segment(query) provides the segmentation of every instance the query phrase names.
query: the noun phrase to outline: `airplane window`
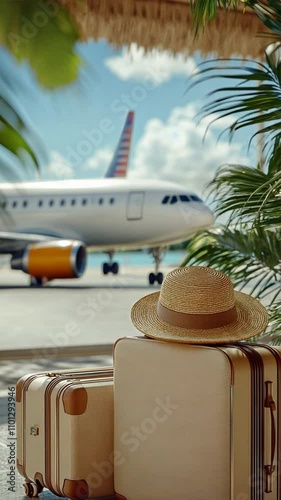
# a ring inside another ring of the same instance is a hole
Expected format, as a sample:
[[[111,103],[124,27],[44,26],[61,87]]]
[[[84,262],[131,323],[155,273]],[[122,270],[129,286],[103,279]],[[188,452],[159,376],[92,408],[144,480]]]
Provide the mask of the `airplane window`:
[[[114,198],[110,198],[110,201],[109,202],[111,205],[114,204],[115,200]]]
[[[186,195],[180,195],[180,200],[183,202],[189,202],[190,200],[190,198]]]
[[[174,195],[173,195],[171,199],[170,204],[174,204],[177,203],[178,199],[178,197]]]
[[[85,197],[82,201],[82,205],[86,205],[87,204],[87,200]]]
[[[103,198],[100,198],[99,201],[99,205],[103,204]]]
[[[27,207],[28,203],[27,200],[24,200],[23,202],[23,206],[24,208]]]
[[[167,204],[170,198],[171,197],[166,195],[163,199],[162,202],[162,204]]]
[[[71,200],[71,204],[73,207],[76,203],[76,200],[74,199]]]
[[[53,206],[54,202],[55,201],[51,199],[50,201],[49,199],[49,205],[50,207]]]
[[[16,208],[17,204],[17,201],[13,201],[13,205],[12,203],[13,208]]]
[[[196,195],[192,195],[190,196],[192,200],[198,202],[202,202],[202,200]]]
[[[63,199],[61,199],[60,204],[62,206],[66,205],[65,204],[65,200]]]
[[[39,200],[38,202],[38,206],[41,207],[43,206],[43,200]]]

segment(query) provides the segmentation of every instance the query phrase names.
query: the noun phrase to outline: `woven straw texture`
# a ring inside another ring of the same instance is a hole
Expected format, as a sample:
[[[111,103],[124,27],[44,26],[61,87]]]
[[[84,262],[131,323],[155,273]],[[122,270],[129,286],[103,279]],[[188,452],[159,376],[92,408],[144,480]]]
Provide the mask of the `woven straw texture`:
[[[265,32],[264,26],[252,12],[243,10],[225,12],[219,9],[215,20],[209,22],[204,31],[195,40],[192,25],[190,8],[187,0],[83,0],[79,2],[75,0],[60,0],[60,2],[68,8],[79,29],[81,39],[86,40],[90,38],[97,40],[104,38],[117,47],[134,43],[148,50],[156,48],[168,50],[174,53],[184,53],[188,55],[198,51],[204,56],[208,57],[213,54],[225,58],[237,55],[245,58],[250,57],[258,59],[263,58],[264,39],[256,36],[258,32]]]
[[[136,328],[147,336],[168,341],[202,344],[215,344],[240,341],[260,334],[266,327],[268,323],[268,313],[262,304],[251,296],[234,290],[231,282],[225,274],[210,268],[198,266],[193,266],[174,270],[168,274],[162,285],[161,291],[145,296],[134,305],[131,312],[131,319]],[[209,314],[227,311],[235,305],[238,319],[222,327],[201,329],[190,329],[178,327],[164,321],[157,315],[157,305],[159,298],[162,305],[173,311],[192,314]]]

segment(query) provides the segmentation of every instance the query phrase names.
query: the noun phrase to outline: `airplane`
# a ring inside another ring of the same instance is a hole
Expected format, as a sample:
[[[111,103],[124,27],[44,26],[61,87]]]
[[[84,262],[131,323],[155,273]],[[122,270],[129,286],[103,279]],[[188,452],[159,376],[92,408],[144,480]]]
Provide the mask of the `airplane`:
[[[90,180],[75,180],[0,184],[0,207],[0,254],[11,254],[11,268],[23,271],[31,276],[31,285],[39,286],[50,280],[57,279],[78,278],[84,273],[86,266],[86,248],[106,252],[109,256],[109,262],[103,263],[103,274],[117,274],[119,270],[118,262],[113,262],[114,251],[144,248],[151,248],[155,266],[155,272],[149,274],[149,284],[162,283],[163,275],[159,270],[162,248],[168,245],[186,240],[198,229],[208,228],[213,222],[213,214],[197,195],[185,191],[180,185],[164,181],[117,179],[94,179]]]
[[[126,177],[129,164],[129,159],[131,146],[131,142],[133,130],[134,118],[134,111],[129,111],[127,115],[124,127],[115,153],[105,175],[105,178],[115,178]]]
[[[112,260],[116,250],[126,250],[144,248],[150,249],[155,265],[155,272],[149,273],[149,284],[162,283],[164,274],[159,271],[163,250],[168,245],[186,240],[198,229],[208,228],[213,223],[213,214],[196,194],[186,191],[178,184],[156,180],[132,180],[124,178],[129,160],[134,114],[131,110],[128,115],[116,150],[105,178],[101,179],[49,181],[18,183],[0,183],[0,254],[11,254],[11,268],[22,271],[30,275],[30,286],[40,286],[53,279],[80,278],[86,269],[87,249],[106,252],[110,260],[103,263],[102,271],[105,275],[109,273],[118,274],[120,265]]]

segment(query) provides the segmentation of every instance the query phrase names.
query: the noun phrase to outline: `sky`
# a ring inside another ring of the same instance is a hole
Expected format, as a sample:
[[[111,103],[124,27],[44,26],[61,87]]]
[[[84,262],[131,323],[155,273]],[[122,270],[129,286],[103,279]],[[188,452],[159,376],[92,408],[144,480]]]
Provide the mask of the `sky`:
[[[171,180],[204,197],[206,183],[212,179],[217,168],[224,163],[255,165],[256,157],[254,148],[248,151],[249,135],[244,132],[236,136],[230,144],[227,135],[218,140],[219,133],[233,121],[228,117],[212,125],[203,141],[207,126],[213,116],[198,123],[197,114],[205,100],[205,95],[216,85],[209,82],[188,91],[191,75],[195,73],[201,61],[199,54],[192,57],[174,56],[164,51],[155,51],[147,54],[133,44],[130,49],[124,47],[118,50],[111,46],[106,41],[78,43],[76,49],[84,62],[77,81],[69,86],[53,91],[47,91],[38,84],[30,67],[25,63],[19,65],[5,49],[0,49],[0,63],[10,83],[8,90],[37,137],[36,146],[47,152],[41,171],[41,179],[99,178],[104,175],[112,157],[122,129],[127,112],[132,109],[136,112],[129,172],[129,178]],[[1,176],[6,181],[8,173],[12,180],[35,179],[34,170],[25,171],[12,166],[11,159],[2,153],[0,157],[2,163]]]

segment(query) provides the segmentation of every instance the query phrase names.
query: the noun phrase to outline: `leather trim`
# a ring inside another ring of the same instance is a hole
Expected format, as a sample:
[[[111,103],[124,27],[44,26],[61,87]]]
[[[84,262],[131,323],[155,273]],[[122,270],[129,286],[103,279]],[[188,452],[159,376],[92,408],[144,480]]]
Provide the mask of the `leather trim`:
[[[26,480],[30,480],[29,479],[24,470],[23,466],[19,463],[18,458],[17,461],[17,469],[20,475],[26,479]]]
[[[124,496],[120,494],[115,492],[115,500],[126,500],[128,499]]]
[[[70,499],[75,499],[84,500],[88,498],[89,496],[89,488],[87,482],[84,480],[75,480],[65,479],[63,485],[62,489],[63,495],[69,498]]]
[[[19,379],[16,385],[16,402],[21,403],[22,399],[22,397],[23,387],[26,380],[26,377],[23,377]]]
[[[184,313],[172,310],[166,307],[158,300],[157,307],[157,313],[160,318],[164,321],[174,326],[191,329],[211,329],[225,326],[236,321],[237,315],[236,306],[234,306],[230,309],[222,312],[207,314],[194,314]]]
[[[37,472],[36,474],[35,472],[34,479],[35,481],[40,483],[40,486],[41,484],[43,488],[45,486],[44,483],[43,475],[41,473]]]
[[[251,370],[251,407],[252,411],[251,426],[251,439],[252,447],[251,460],[252,476],[251,493],[253,498],[257,498],[261,493],[263,499],[264,483],[263,467],[264,461],[264,372],[262,356],[250,345],[236,345],[247,357],[249,361]]]
[[[84,414],[87,408],[88,401],[88,397],[87,392],[85,388],[73,388],[71,387],[65,391],[62,397],[62,401],[65,413],[71,415],[80,415]]]

